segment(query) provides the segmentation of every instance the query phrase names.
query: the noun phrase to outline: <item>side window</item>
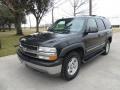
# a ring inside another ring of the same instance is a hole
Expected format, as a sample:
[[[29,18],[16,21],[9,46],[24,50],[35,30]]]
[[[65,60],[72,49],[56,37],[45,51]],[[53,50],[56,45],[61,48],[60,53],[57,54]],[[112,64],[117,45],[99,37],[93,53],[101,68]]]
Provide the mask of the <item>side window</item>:
[[[72,22],[68,23],[67,27],[68,26],[70,26],[71,24],[70,30],[73,32],[78,32],[82,30],[84,25],[85,20],[80,18],[75,18]]]
[[[97,24],[98,26],[98,28],[101,32],[101,30],[105,30],[105,26],[102,20],[100,19],[96,19]]]
[[[97,25],[95,20],[93,19],[89,19],[88,21],[87,30],[90,28],[97,28]]]
[[[110,29],[112,27],[110,21],[106,19],[103,19],[106,29]]]
[[[55,29],[59,30],[64,29],[65,25],[65,21],[59,21],[55,28]]]

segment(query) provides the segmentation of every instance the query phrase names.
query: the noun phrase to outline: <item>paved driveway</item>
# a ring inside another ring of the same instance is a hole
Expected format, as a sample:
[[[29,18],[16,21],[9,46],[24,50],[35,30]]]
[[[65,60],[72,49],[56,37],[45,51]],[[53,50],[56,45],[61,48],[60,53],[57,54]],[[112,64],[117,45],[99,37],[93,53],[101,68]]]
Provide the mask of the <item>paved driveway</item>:
[[[84,65],[82,65],[80,72],[77,78],[76,77],[73,81],[67,82],[63,80],[58,76],[53,76],[42,73],[39,72],[25,67],[21,64],[20,63],[16,55],[9,56],[1,58],[0,59],[0,90],[120,90],[120,33],[115,33],[114,36],[113,42],[111,46],[111,50],[109,55],[107,56],[100,56],[95,59],[95,60],[88,63]]]

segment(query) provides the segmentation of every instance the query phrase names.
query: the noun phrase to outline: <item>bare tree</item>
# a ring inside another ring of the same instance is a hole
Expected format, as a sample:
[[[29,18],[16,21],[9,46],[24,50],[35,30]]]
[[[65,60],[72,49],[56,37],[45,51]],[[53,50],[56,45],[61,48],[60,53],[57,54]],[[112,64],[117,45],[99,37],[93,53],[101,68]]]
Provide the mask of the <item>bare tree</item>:
[[[54,22],[54,12],[55,8],[57,8],[66,2],[67,1],[62,1],[61,3],[61,0],[52,0],[51,4],[52,8],[51,7],[52,15],[52,25]]]
[[[75,17],[78,13],[79,15],[81,11],[79,11],[79,8],[83,6],[88,3],[88,0],[70,0],[70,3],[73,9],[73,14]]]
[[[48,11],[51,7],[50,2],[51,4],[51,0],[29,0],[28,3],[28,9],[26,11],[28,14],[31,13],[35,16],[36,20],[36,32],[39,32],[39,25],[41,21],[41,20],[43,17]]]

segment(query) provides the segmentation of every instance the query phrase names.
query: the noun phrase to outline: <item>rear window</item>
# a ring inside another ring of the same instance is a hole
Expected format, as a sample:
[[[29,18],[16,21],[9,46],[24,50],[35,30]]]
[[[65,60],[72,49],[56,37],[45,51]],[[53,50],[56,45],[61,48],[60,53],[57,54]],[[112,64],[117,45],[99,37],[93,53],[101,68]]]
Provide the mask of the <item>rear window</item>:
[[[105,30],[105,26],[102,19],[96,19],[97,25],[99,30]]]
[[[104,23],[106,27],[106,29],[111,29],[112,27],[110,21],[106,19],[103,19]]]

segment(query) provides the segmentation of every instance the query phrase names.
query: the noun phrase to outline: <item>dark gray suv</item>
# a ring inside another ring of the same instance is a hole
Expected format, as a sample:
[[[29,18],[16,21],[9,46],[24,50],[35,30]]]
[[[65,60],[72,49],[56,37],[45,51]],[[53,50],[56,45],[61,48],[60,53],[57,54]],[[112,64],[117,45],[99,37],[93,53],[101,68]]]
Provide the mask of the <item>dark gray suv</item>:
[[[38,69],[42,71],[45,71],[51,74],[55,74],[61,72],[61,76],[66,80],[71,80],[74,78],[75,78],[79,71],[81,64],[86,63],[91,60],[97,56],[102,54],[106,55],[108,54],[110,49],[110,45],[112,41],[112,28],[110,23],[105,17],[97,16],[82,16],[80,17],[70,18],[66,18],[58,20],[49,28],[47,32],[33,33],[35,34],[30,35],[20,38],[20,43],[19,48],[17,51],[18,56],[21,62],[26,65],[36,69]]]

